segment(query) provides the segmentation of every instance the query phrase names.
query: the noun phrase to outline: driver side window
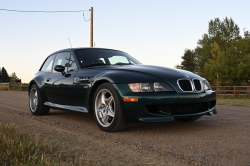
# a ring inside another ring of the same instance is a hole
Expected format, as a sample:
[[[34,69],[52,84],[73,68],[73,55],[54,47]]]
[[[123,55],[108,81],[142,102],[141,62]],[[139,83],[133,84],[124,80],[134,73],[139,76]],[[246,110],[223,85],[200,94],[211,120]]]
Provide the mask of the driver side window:
[[[68,65],[68,69],[69,73],[71,71],[77,71],[78,69],[75,61],[72,55],[71,54],[70,59]]]
[[[60,52],[62,53],[58,53],[56,56],[53,69],[53,73],[58,73],[58,72],[54,70],[54,67],[57,65],[61,65],[65,67],[65,72],[68,72],[69,63],[70,55],[72,55],[68,52]]]

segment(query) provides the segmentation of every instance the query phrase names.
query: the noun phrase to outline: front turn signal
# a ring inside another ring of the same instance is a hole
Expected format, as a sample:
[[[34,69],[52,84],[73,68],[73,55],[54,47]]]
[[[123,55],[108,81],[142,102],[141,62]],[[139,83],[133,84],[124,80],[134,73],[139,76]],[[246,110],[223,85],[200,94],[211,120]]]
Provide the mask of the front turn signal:
[[[124,98],[124,101],[129,102],[138,102],[138,98]]]

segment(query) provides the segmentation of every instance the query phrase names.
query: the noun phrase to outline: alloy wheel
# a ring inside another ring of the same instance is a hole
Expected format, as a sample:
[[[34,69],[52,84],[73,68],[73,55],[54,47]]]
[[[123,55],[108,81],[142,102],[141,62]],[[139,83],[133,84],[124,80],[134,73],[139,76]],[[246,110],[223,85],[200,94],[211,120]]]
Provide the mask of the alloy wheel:
[[[112,94],[109,90],[105,89],[101,89],[96,96],[95,103],[95,113],[98,121],[101,126],[106,127],[110,126],[112,123],[114,119],[115,115],[115,102]]]
[[[38,104],[38,99],[37,90],[34,88],[32,88],[30,92],[30,108],[32,112],[35,112],[37,108]]]

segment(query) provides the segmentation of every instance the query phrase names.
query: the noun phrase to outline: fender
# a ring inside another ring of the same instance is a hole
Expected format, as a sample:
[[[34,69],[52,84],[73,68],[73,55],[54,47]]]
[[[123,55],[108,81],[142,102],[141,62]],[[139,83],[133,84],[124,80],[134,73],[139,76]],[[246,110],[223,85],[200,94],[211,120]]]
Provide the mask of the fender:
[[[45,72],[40,72],[40,71],[36,73],[34,78],[30,81],[29,85],[29,89],[28,93],[30,93],[30,89],[33,84],[36,84],[38,87],[41,97],[44,102],[48,101],[47,98],[44,87],[43,87],[46,76],[50,74],[51,73]]]

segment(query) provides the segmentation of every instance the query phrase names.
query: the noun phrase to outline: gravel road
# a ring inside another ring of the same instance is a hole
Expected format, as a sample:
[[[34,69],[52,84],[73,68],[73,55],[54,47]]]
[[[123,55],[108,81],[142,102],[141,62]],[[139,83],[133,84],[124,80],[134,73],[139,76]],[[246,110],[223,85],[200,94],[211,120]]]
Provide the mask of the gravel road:
[[[126,131],[114,133],[108,133],[100,131],[95,122],[93,117],[82,113],[73,112],[67,111],[51,110],[48,116],[34,116],[30,113],[28,105],[28,96],[27,92],[10,91],[0,91],[0,122],[13,124],[18,127],[28,132],[39,134],[41,138],[56,142],[63,146],[69,156],[78,153],[86,154],[90,158],[95,160],[101,165],[228,165],[250,165],[250,107],[218,105],[217,108],[218,114],[213,116],[205,116],[194,122],[179,122],[179,121],[160,123],[146,123],[142,122],[130,124]]]

